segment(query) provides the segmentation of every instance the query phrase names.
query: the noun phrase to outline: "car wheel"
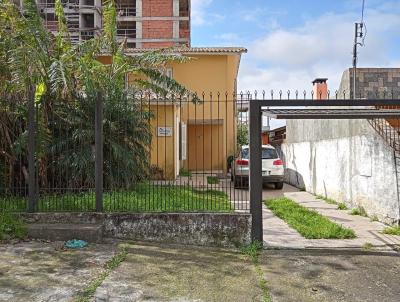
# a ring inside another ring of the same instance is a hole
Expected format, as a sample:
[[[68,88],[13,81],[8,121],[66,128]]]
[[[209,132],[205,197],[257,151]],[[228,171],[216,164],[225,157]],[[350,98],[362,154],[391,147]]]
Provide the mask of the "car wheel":
[[[284,183],[282,182],[278,182],[276,183],[275,184],[275,189],[279,189],[279,190],[283,189],[283,187]]]

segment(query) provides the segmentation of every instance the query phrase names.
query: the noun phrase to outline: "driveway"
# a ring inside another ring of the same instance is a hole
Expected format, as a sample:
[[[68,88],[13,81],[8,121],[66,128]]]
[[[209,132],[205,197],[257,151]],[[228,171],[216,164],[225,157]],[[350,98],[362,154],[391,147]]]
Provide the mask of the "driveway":
[[[235,189],[233,183],[229,181],[221,182],[218,189],[226,192],[230,198],[232,202],[239,211],[244,210],[250,210],[250,202],[249,204],[250,197],[248,188],[239,189]],[[291,192],[298,192],[298,189],[290,185],[285,183],[283,189],[279,190],[275,189],[272,184],[267,184],[263,186],[263,190],[262,195],[263,200],[275,198],[284,197],[284,193]]]

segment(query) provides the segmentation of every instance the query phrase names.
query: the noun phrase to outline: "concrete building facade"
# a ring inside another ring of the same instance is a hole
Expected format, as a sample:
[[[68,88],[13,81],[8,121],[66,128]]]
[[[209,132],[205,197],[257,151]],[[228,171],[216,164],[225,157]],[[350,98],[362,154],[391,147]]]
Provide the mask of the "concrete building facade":
[[[190,47],[190,0],[115,0],[117,11],[117,36],[120,41],[125,41],[128,48],[159,48],[179,46],[185,46]],[[102,9],[103,5],[102,0],[61,0],[64,10],[67,24],[70,36],[73,43],[78,43],[94,37],[100,33],[102,29]],[[57,33],[57,21],[55,15],[55,0],[36,0],[38,7],[48,29],[55,34]],[[23,0],[13,0],[18,5],[23,7]]]
[[[368,120],[287,120],[287,139],[282,146],[282,150],[286,167],[286,174],[287,182],[315,194],[322,195],[345,203],[350,207],[362,207],[370,217],[376,217],[385,222],[392,223],[400,219],[399,181],[398,176],[399,164],[396,160],[399,154],[372,126]],[[370,98],[392,94],[396,98],[400,98],[400,69],[396,68],[374,69],[358,69],[357,84],[362,97]],[[349,98],[352,92],[352,81],[351,70],[346,70],[343,75],[339,91],[339,95]],[[381,121],[393,129],[393,133],[399,133],[398,120]]]

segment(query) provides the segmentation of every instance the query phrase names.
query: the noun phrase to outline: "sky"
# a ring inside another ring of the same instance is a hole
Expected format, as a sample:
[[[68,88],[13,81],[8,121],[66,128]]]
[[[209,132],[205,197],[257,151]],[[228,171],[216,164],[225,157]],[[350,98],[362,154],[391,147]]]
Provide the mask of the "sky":
[[[244,91],[265,90],[312,90],[311,81],[318,77],[328,78],[329,90],[334,91],[338,88],[343,71],[351,66],[354,34],[354,22],[360,22],[361,14],[362,0],[216,0],[192,0],[192,46],[240,46],[248,49],[248,54],[243,54],[238,79],[238,89]],[[400,67],[400,0],[366,0],[364,19],[367,29],[364,47],[360,47],[358,66],[363,67]]]

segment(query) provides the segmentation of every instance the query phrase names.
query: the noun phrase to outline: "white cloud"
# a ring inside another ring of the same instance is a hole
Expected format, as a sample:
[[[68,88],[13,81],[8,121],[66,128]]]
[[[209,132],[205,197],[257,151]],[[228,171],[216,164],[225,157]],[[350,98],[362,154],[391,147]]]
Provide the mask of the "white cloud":
[[[234,46],[238,44],[241,40],[240,36],[236,33],[234,33],[228,32],[230,33],[225,33],[217,35],[214,36],[215,39],[219,41],[222,41],[225,46]]]
[[[317,77],[325,77],[330,78],[328,82],[332,91],[338,88],[343,71],[351,66],[352,58],[352,46],[354,34],[354,20],[357,20],[357,15],[351,14],[327,14],[315,19],[306,21],[303,25],[293,29],[279,29],[267,32],[248,46],[249,53],[243,56],[239,78],[239,90],[271,89],[287,91],[287,89],[311,90],[311,81]],[[389,57],[388,53],[391,39],[400,39],[400,19],[396,13],[388,11],[368,10],[366,16],[368,33],[365,42],[365,47],[359,49],[359,66],[374,66],[387,67],[394,63]]]
[[[207,7],[214,1],[212,0],[192,0],[191,3],[191,12],[192,24],[195,25],[203,25],[207,23],[207,19],[211,17],[206,12]]]

